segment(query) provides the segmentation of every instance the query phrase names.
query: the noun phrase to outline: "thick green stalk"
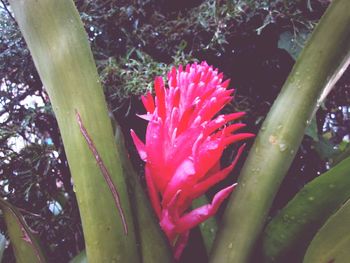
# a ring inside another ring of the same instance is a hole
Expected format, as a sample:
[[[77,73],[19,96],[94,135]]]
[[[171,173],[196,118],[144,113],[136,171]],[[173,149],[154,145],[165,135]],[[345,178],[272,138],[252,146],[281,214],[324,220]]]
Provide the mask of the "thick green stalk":
[[[349,157],[330,170],[316,178],[304,186],[297,194],[278,214],[267,226],[265,229],[262,241],[264,262],[301,262],[307,247],[315,234],[326,221],[332,213],[338,209],[344,202],[350,198],[350,157]]]
[[[124,174],[127,183],[134,216],[135,228],[138,234],[137,238],[139,243],[139,247],[143,263],[162,263],[173,262],[173,257],[167,241],[161,230],[154,213],[153,212],[147,196],[142,188],[137,175],[128,157],[128,153],[124,143],[124,138],[120,127],[116,123],[115,128],[115,138],[123,169]]]
[[[349,63],[350,51],[350,0],[334,0],[320,21],[298,60],[271,109],[257,137],[239,177],[238,186],[231,197],[212,251],[211,262],[223,263],[227,262],[238,263],[248,262],[254,248],[256,240],[259,235],[276,192],[293,159],[303,137],[305,129],[318,105],[344,71]]]
[[[47,262],[38,241],[26,223],[23,217],[17,209],[13,206],[1,198],[0,199],[0,208],[3,214],[7,229],[8,234],[14,251],[16,262],[21,263],[43,263]],[[1,257],[0,260],[1,263]]]
[[[42,81],[49,95],[60,129],[74,183],[74,188],[76,192],[83,226],[88,262],[139,262],[139,255],[137,251],[133,222],[127,192],[108,114],[103,92],[83,25],[72,0],[11,0],[10,3],[22,33],[30,50],[33,59]],[[117,188],[126,219],[129,232],[125,235],[124,228],[109,185],[104,177],[106,173],[101,172],[101,162],[96,162],[95,157],[83,135],[77,121],[77,113],[80,114],[82,122],[112,179],[112,184]]]

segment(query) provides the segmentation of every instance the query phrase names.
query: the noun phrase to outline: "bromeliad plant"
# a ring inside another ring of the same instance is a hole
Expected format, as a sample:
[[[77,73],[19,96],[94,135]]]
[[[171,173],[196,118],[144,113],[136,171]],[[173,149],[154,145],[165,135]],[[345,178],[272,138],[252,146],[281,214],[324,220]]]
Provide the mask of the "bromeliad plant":
[[[41,79],[49,94],[60,128],[75,186],[84,232],[87,260],[93,262],[171,262],[172,258],[167,245],[149,209],[138,180],[134,176],[122,147],[116,150],[112,128],[103,94],[85,32],[72,0],[10,0],[11,7],[30,50]],[[261,129],[240,175],[237,188],[230,199],[211,253],[210,262],[221,262],[248,263],[255,254],[256,242],[262,234],[264,262],[286,262],[291,255],[302,254],[298,262],[306,255],[305,262],[318,258],[318,253],[331,245],[324,240],[330,230],[333,234],[331,239],[347,242],[348,228],[332,231],[338,225],[333,222],[349,222],[348,204],[327,222],[330,215],[349,197],[348,169],[350,160],[346,159],[336,167],[308,186],[281,212],[283,216],[274,218],[267,228],[263,230],[272,201],[300,143],[310,119],[322,100],[350,62],[350,0],[334,0],[320,22],[292,71]],[[149,121],[145,145],[132,133],[141,158],[146,162],[146,180],[152,205],[177,259],[187,242],[189,230],[213,214],[225,198],[232,192],[234,184],[216,193],[211,204],[189,211],[191,201],[207,191],[209,187],[223,179],[232,169],[243,148],[240,149],[231,166],[221,169],[219,159],[224,148],[229,144],[253,136],[245,133],[231,134],[244,125],[228,123],[241,117],[243,113],[233,113],[226,116],[215,115],[230,100],[233,91],[226,89],[228,82],[222,82],[222,74],[203,63],[172,70],[168,76],[168,89],[160,77],[155,81],[156,99],[149,95],[142,99],[148,113],[142,117]],[[5,219],[18,262],[45,262],[45,257],[30,230],[16,209],[1,199],[0,206],[5,215]],[[330,252],[321,257],[324,262],[334,262],[345,257],[341,246],[337,246]],[[315,232],[325,223],[315,240],[312,235],[305,238],[303,229],[308,229],[311,224]],[[301,251],[296,244],[298,239],[306,240]],[[334,199],[335,191],[342,191],[341,195]],[[319,200],[328,200],[327,205]],[[305,252],[311,240],[311,247]]]
[[[255,135],[248,133],[231,134],[246,125],[240,123],[234,124],[227,124],[243,116],[243,112],[215,116],[225,105],[231,101],[233,90],[227,90],[229,80],[223,81],[223,74],[206,63],[187,65],[184,70],[181,65],[177,71],[174,67],[168,74],[168,88],[166,90],[162,77],[157,77],[154,86],[156,94],[155,100],[150,93],[141,99],[148,113],[140,116],[149,122],[146,134],[146,141],[144,145],[132,130],[131,134],[140,156],[145,163],[145,176],[151,202],[160,222],[160,226],[166,234],[173,249],[175,258],[179,259],[188,239],[190,230],[216,213],[219,206],[229,195],[234,188],[235,184],[221,190],[214,197],[212,203],[187,212],[193,200],[204,194],[208,189],[222,180],[230,173],[243,150],[244,144],[239,150],[237,156],[231,165],[221,170],[220,158],[225,147],[232,143],[249,138]]]

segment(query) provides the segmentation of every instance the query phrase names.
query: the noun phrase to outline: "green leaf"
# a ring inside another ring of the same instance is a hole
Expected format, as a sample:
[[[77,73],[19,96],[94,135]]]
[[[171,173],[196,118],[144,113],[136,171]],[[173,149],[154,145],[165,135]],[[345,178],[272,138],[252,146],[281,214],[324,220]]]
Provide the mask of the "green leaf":
[[[140,258],[137,248],[133,222],[129,199],[120,161],[115,145],[114,136],[103,92],[87,36],[82,22],[72,0],[61,0],[57,1],[43,0],[9,0],[10,4],[18,24],[30,51],[43,84],[48,93],[60,130],[71,173],[73,179],[82,221],[87,257],[90,262],[111,262],[115,261],[130,262],[139,262]],[[113,186],[117,189],[128,228],[127,235],[116,202],[116,195]],[[89,143],[85,140],[78,122],[77,113],[81,115],[81,122],[90,138]],[[93,145],[100,158],[96,161],[97,154],[92,151]]]
[[[315,234],[333,212],[337,210],[344,202],[350,198],[350,158],[347,158],[336,166],[330,170],[316,178],[306,185],[272,220],[267,226],[263,238],[263,251],[265,262],[283,262],[291,260],[293,262],[300,262],[304,254],[309,243]]]
[[[6,201],[0,198],[0,208],[3,213],[10,241],[13,247],[16,260],[17,263],[42,263],[46,262],[43,252],[36,238],[26,223],[24,219],[18,210],[13,206]]]
[[[86,250],[84,250],[82,251],[72,259],[69,263],[85,263],[89,262],[87,260]]]
[[[304,263],[313,263],[317,262],[322,263],[344,263],[349,262],[350,256],[350,230],[349,226],[350,218],[350,200],[348,200],[336,213],[329,218],[322,228],[321,228],[312,241],[308,249],[304,258]]]

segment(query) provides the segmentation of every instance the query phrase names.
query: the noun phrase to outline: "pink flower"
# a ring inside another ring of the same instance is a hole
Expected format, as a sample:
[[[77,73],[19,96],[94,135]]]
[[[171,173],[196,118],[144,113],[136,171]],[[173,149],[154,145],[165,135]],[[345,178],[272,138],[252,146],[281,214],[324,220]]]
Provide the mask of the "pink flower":
[[[189,211],[192,201],[202,195],[211,187],[225,178],[233,168],[243,150],[244,145],[240,148],[236,157],[232,164],[224,169],[220,169],[220,158],[226,145],[255,136],[249,133],[233,133],[246,125],[240,123],[232,124],[228,123],[243,116],[243,112],[234,113],[226,115],[215,116],[225,105],[231,101],[233,90],[227,90],[229,80],[223,81],[223,74],[214,69],[205,62],[198,64],[187,65],[185,71],[181,65],[177,71],[174,67],[168,74],[168,88],[165,87],[162,77],[156,77],[155,82],[155,101],[150,93],[141,99],[148,113],[139,117],[149,121],[146,134],[146,144],[142,142],[131,129],[131,134],[140,156],[145,163],[145,174],[148,190],[152,205],[160,221],[160,225],[167,237],[173,249],[175,259],[179,258],[187,242],[190,230],[199,224],[215,214],[221,203],[227,198],[234,188],[235,184],[221,190],[214,197],[212,203]]]

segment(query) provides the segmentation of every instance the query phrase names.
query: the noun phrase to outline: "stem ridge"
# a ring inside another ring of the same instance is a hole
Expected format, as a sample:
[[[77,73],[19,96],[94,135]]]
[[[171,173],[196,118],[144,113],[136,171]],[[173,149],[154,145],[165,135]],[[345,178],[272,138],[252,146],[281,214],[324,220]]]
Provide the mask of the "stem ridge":
[[[87,131],[87,130],[83,124],[81,117],[78,111],[76,110],[75,109],[76,118],[81,132],[87,143],[89,148],[93,154],[94,157],[100,169],[109,188],[113,196],[113,198],[121,218],[124,229],[124,232],[126,236],[128,233],[128,229],[127,224],[123,210],[121,205],[119,193],[118,193],[117,189],[112,180],[110,174],[103,161],[95,146],[93,141]]]

